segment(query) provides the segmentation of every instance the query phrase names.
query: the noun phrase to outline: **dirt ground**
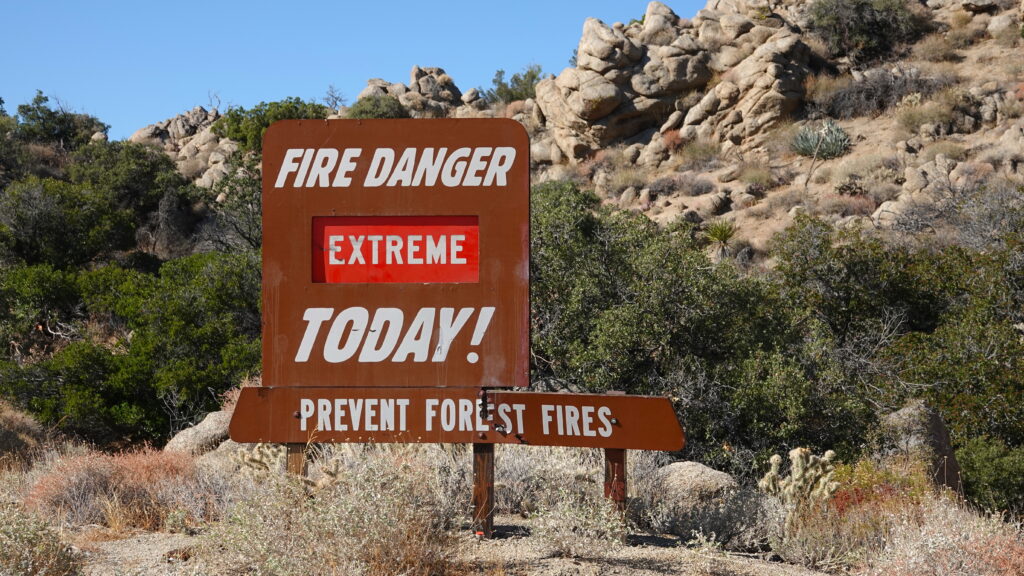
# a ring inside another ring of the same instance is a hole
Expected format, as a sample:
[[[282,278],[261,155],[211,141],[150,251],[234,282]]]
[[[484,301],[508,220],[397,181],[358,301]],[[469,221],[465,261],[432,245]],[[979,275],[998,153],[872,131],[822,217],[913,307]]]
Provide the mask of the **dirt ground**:
[[[601,550],[599,555],[568,558],[553,555],[535,538],[530,536],[529,521],[513,516],[496,517],[494,539],[483,540],[467,532],[453,571],[453,575],[516,576],[643,576],[666,575],[691,576],[810,576],[822,573],[751,557],[729,554],[714,550],[682,546],[678,538],[645,534],[632,534],[626,544]],[[80,545],[87,576],[191,576],[224,574],[214,566],[204,566],[191,552],[200,540],[198,536],[162,533],[140,533],[123,539],[91,541]]]

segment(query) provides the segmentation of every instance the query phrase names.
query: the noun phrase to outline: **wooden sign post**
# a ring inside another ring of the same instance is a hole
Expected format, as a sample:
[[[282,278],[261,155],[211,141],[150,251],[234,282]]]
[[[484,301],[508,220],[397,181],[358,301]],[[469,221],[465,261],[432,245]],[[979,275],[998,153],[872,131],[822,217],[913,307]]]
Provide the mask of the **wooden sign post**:
[[[290,473],[305,474],[305,447],[314,442],[446,442],[474,444],[474,529],[489,537],[493,529],[494,443],[606,448],[607,457],[605,494],[625,506],[625,449],[681,450],[685,440],[671,404],[666,398],[581,394],[547,394],[517,391],[529,385],[529,139],[520,123],[503,119],[440,119],[436,120],[291,120],[274,123],[265,133],[263,147],[263,386],[243,389],[229,427],[233,441],[286,443]]]

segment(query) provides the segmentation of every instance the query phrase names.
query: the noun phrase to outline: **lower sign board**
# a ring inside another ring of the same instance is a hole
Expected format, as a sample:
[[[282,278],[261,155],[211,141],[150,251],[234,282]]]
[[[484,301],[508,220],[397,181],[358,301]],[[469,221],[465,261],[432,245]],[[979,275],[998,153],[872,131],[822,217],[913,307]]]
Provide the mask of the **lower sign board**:
[[[302,444],[313,442],[448,443],[491,443],[672,451],[682,450],[685,442],[683,432],[671,403],[666,397],[549,393],[442,388],[250,387],[243,388],[229,428],[231,439],[242,444],[260,442]]]

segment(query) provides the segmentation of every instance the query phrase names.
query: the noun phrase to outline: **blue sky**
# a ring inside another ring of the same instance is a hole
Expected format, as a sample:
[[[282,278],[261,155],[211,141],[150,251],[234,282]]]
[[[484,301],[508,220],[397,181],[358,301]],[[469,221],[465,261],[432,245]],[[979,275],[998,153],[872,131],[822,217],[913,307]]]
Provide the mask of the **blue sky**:
[[[0,92],[9,113],[32,98],[37,88],[73,110],[93,114],[111,126],[110,137],[121,140],[142,127],[219,98],[221,110],[294,96],[319,100],[332,83],[351,103],[372,76],[407,84],[412,65],[443,67],[463,91],[476,87],[489,87],[496,69],[505,69],[509,75],[535,62],[554,75],[566,67],[579,39],[585,17],[594,16],[609,23],[641,17],[646,8],[647,0],[561,0],[506,2],[467,1],[399,2],[331,2],[316,0],[298,2],[159,0],[112,1],[0,0],[0,13],[4,21],[0,52],[5,57]],[[680,16],[691,17],[705,4],[704,0],[665,1]]]

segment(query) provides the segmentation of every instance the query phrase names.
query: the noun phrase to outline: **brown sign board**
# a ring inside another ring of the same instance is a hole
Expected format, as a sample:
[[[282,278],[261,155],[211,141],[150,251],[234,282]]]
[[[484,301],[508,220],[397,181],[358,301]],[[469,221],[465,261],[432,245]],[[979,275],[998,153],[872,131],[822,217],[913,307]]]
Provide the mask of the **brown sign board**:
[[[245,414],[244,418],[233,418],[229,429],[232,440],[242,443],[260,442],[302,444],[313,442],[445,443],[512,444],[676,451],[684,447],[684,435],[670,400],[662,397],[611,395],[546,393],[490,390],[483,392],[462,388],[422,388],[250,387],[242,389],[235,414]]]
[[[263,383],[270,387],[526,387],[529,368],[529,140],[521,124],[505,119],[438,119],[434,120],[291,120],[274,123],[265,133],[263,147]]]

